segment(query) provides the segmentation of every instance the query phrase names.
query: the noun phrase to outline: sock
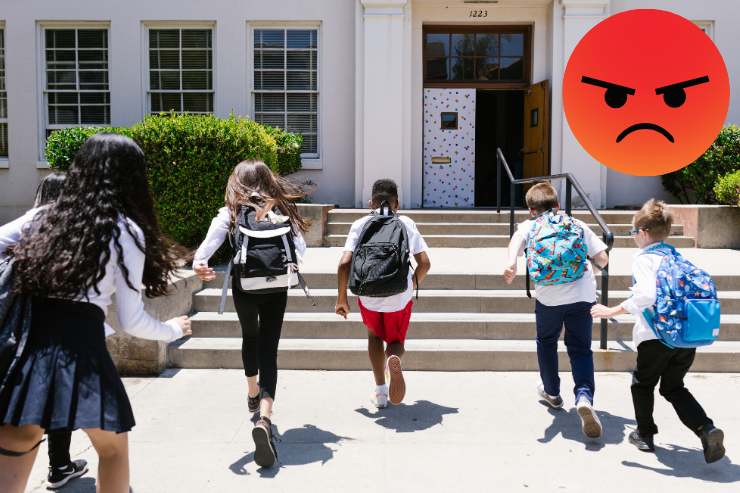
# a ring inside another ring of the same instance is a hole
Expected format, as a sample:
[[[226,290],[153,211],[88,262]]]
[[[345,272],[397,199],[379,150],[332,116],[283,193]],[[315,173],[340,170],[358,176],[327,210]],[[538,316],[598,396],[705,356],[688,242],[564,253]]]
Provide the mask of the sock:
[[[386,384],[382,384],[384,385],[380,385],[376,386],[376,393],[380,393],[386,395],[388,395],[389,391],[388,390],[388,385]]]

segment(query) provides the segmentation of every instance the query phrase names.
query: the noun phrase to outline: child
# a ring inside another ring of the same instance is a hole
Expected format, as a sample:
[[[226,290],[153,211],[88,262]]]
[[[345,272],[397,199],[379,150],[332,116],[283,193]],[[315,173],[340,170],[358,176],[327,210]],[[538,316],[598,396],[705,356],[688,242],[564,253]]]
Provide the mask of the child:
[[[572,369],[576,407],[581,420],[583,433],[590,438],[599,438],[602,433],[602,426],[593,406],[595,388],[593,359],[591,347],[593,324],[590,310],[596,299],[596,280],[586,257],[590,257],[597,267],[604,267],[608,262],[607,247],[585,223],[558,212],[559,206],[557,191],[548,183],[539,183],[530,188],[525,199],[532,218],[521,223],[510,241],[508,266],[504,272],[504,280],[508,285],[515,279],[517,268],[516,260],[527,247],[527,257],[530,268],[538,265],[539,247],[535,241],[549,241],[539,234],[544,226],[555,233],[553,243],[547,245],[547,250],[574,247],[578,252],[566,251],[563,255],[573,255],[573,261],[559,282],[551,281],[547,277],[533,279],[536,293],[536,308],[537,353],[542,383],[538,388],[539,397],[553,408],[560,408],[564,405],[560,393],[557,345],[564,324],[566,333],[565,342]],[[573,233],[565,238],[561,233]],[[544,258],[543,264],[551,261]],[[570,273],[581,271],[581,275]]]
[[[417,265],[415,271],[409,270],[406,287],[401,293],[385,297],[359,296],[358,303],[362,319],[368,330],[368,351],[376,385],[373,402],[379,408],[386,408],[389,399],[393,405],[401,403],[405,395],[405,384],[401,367],[401,359],[404,353],[404,344],[411,316],[413,288],[423,280],[431,266],[427,253],[427,246],[413,220],[405,216],[398,216],[407,233],[409,253],[415,258]],[[350,311],[347,296],[347,291],[353,255],[358,245],[363,229],[373,215],[379,213],[381,205],[387,203],[395,214],[399,207],[397,185],[391,179],[382,179],[375,182],[372,189],[372,197],[369,204],[374,213],[359,219],[352,224],[338,268],[338,295],[335,312],[346,319]],[[387,365],[390,376],[390,389],[386,383],[385,370]],[[384,340],[387,345],[385,352],[383,346]]]
[[[44,430],[84,429],[99,455],[98,484],[100,491],[129,491],[128,434],[135,422],[128,396],[105,345],[105,315],[115,293],[118,319],[122,328],[133,335],[169,342],[191,334],[188,317],[179,317],[163,323],[145,314],[141,291],[152,297],[165,294],[179,259],[172,244],[161,235],[147,179],[144,153],[130,138],[111,134],[98,134],[88,139],[79,150],[68,172],[61,196],[49,207],[35,208],[19,219],[0,228],[0,254],[12,247],[14,282],[20,294],[33,297],[31,323],[27,346],[12,371],[10,382],[0,394],[0,492],[23,492]]]
[[[633,261],[633,277],[632,296],[613,309],[598,304],[592,308],[592,316],[597,317],[611,317],[627,312],[637,316],[633,331],[633,341],[637,351],[637,364],[633,376],[631,389],[637,424],[637,429],[629,435],[629,441],[641,451],[654,452],[654,435],[659,431],[653,419],[654,389],[660,380],[660,394],[672,404],[681,421],[701,439],[706,463],[714,462],[724,457],[723,432],[717,428],[684,384],[684,378],[693,363],[696,350],[692,348],[671,348],[660,341],[643,315],[645,309],[651,309],[656,303],[656,276],[664,256],[650,250],[662,243],[669,236],[673,218],[663,202],[651,199],[635,214],[631,234],[640,250],[636,254]]]
[[[242,355],[248,388],[248,408],[251,413],[260,412],[260,417],[253,430],[253,438],[255,442],[255,462],[262,467],[271,467],[277,459],[277,453],[273,442],[271,418],[277,383],[277,355],[283,320],[287,302],[287,287],[272,290],[268,294],[244,290],[235,275],[232,285],[232,293],[243,336]],[[193,265],[196,273],[203,281],[215,280],[215,271],[208,266],[208,261],[221,245],[229,233],[235,230],[243,206],[254,211],[256,221],[277,222],[289,224],[296,253],[300,256],[304,256],[306,245],[301,233],[307,230],[308,224],[299,214],[295,201],[303,196],[298,188],[286,180],[274,174],[266,164],[257,160],[246,160],[237,165],[229,178],[225,195],[225,205],[213,220],[205,239],[196,252]]]

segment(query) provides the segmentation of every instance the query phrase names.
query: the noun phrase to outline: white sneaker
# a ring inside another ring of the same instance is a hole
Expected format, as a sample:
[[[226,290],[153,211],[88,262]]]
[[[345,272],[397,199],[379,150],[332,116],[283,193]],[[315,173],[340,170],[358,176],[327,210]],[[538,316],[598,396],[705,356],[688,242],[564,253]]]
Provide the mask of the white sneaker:
[[[603,430],[602,425],[590,401],[585,396],[578,399],[576,405],[576,409],[582,421],[582,430],[585,435],[590,438],[601,438]]]
[[[563,399],[559,396],[552,396],[546,393],[542,384],[538,384],[537,391],[539,396],[541,400],[553,408],[558,409],[562,408],[563,404]]]
[[[379,409],[385,409],[388,405],[388,394],[380,391],[376,391],[372,399],[373,404]]]

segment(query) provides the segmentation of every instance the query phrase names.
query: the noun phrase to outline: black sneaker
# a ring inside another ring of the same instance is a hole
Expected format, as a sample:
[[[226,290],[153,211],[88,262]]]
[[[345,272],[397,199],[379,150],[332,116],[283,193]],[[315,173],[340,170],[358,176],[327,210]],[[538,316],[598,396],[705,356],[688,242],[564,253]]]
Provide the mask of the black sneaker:
[[[253,397],[248,396],[248,408],[249,412],[254,413],[255,413],[259,410],[261,398],[260,397],[260,393],[258,393],[257,396]]]
[[[83,460],[75,460],[65,467],[63,468],[49,468],[47,490],[56,490],[61,488],[73,480],[83,475],[88,472],[87,461]]]
[[[653,435],[641,435],[638,430],[633,430],[630,434],[628,438],[630,443],[636,446],[640,451],[647,452],[655,452],[654,442]]]
[[[722,430],[710,425],[703,430],[700,435],[702,445],[704,452],[705,461],[708,463],[713,463],[723,458],[725,454],[725,449],[723,444],[724,434]]]
[[[273,442],[271,422],[268,418],[262,418],[256,423],[252,433],[255,446],[254,458],[256,463],[261,467],[266,468],[272,467],[275,463],[277,459],[277,453]]]

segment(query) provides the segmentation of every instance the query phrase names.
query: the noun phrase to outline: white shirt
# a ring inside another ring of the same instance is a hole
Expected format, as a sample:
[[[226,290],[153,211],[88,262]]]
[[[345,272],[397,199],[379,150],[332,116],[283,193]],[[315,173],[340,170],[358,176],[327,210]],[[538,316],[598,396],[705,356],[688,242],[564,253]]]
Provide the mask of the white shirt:
[[[194,256],[194,263],[207,263],[209,260],[224,242],[231,227],[231,220],[229,212],[226,207],[222,207],[212,221],[208,231],[206,237],[197,250]],[[293,234],[294,244],[298,258],[298,263],[301,263],[307,248],[305,241],[300,232],[294,229]]]
[[[118,223],[121,232],[119,242],[124,253],[124,264],[128,270],[130,283],[138,289],[132,290],[127,284],[125,278],[118,264],[118,256],[112,239],[109,247],[111,256],[107,264],[104,277],[98,284],[99,295],[94,289],[90,289],[86,297],[81,293],[77,300],[90,302],[101,308],[106,315],[115,295],[118,321],[122,330],[136,337],[170,342],[182,337],[182,330],[174,319],[164,323],[150,316],[145,312],[141,289],[145,259],[145,254],[139,250],[134,239],[126,228],[126,223],[137,237],[140,244],[144,246],[144,236],[142,230],[131,220],[122,216]],[[16,244],[20,239],[24,229],[41,209],[35,208],[28,211],[24,216],[0,227],[0,256],[4,256],[7,248]],[[106,325],[106,336],[113,330]]]
[[[555,306],[583,302],[594,303],[597,297],[596,292],[596,281],[591,264],[587,262],[585,271],[582,277],[573,282],[553,285],[539,285],[534,282],[537,301],[547,306]],[[529,219],[520,223],[510,242],[510,260],[512,264],[516,261],[516,257],[522,255],[531,236],[534,220]],[[593,232],[589,226],[577,219],[573,218],[574,222],[584,230],[584,241],[587,248],[587,254],[591,258],[608,248],[606,244]]]
[[[658,339],[642,314],[644,309],[653,307],[656,301],[656,290],[657,272],[662,261],[662,256],[654,253],[644,253],[646,249],[653,245],[649,245],[635,253],[632,268],[634,283],[631,288],[632,296],[621,303],[622,308],[637,317],[633,329],[633,342],[636,348],[644,341]]]
[[[387,297],[373,297],[359,296],[360,300],[364,307],[371,311],[382,312],[396,312],[404,309],[408,303],[413,297],[413,273],[410,268],[408,276],[407,290],[401,293]],[[427,244],[419,232],[414,221],[406,216],[399,216],[399,218],[406,228],[411,256],[424,252],[428,249]],[[344,252],[354,252],[357,246],[359,240],[359,236],[363,228],[371,216],[369,215],[356,220],[351,227],[344,248]]]

